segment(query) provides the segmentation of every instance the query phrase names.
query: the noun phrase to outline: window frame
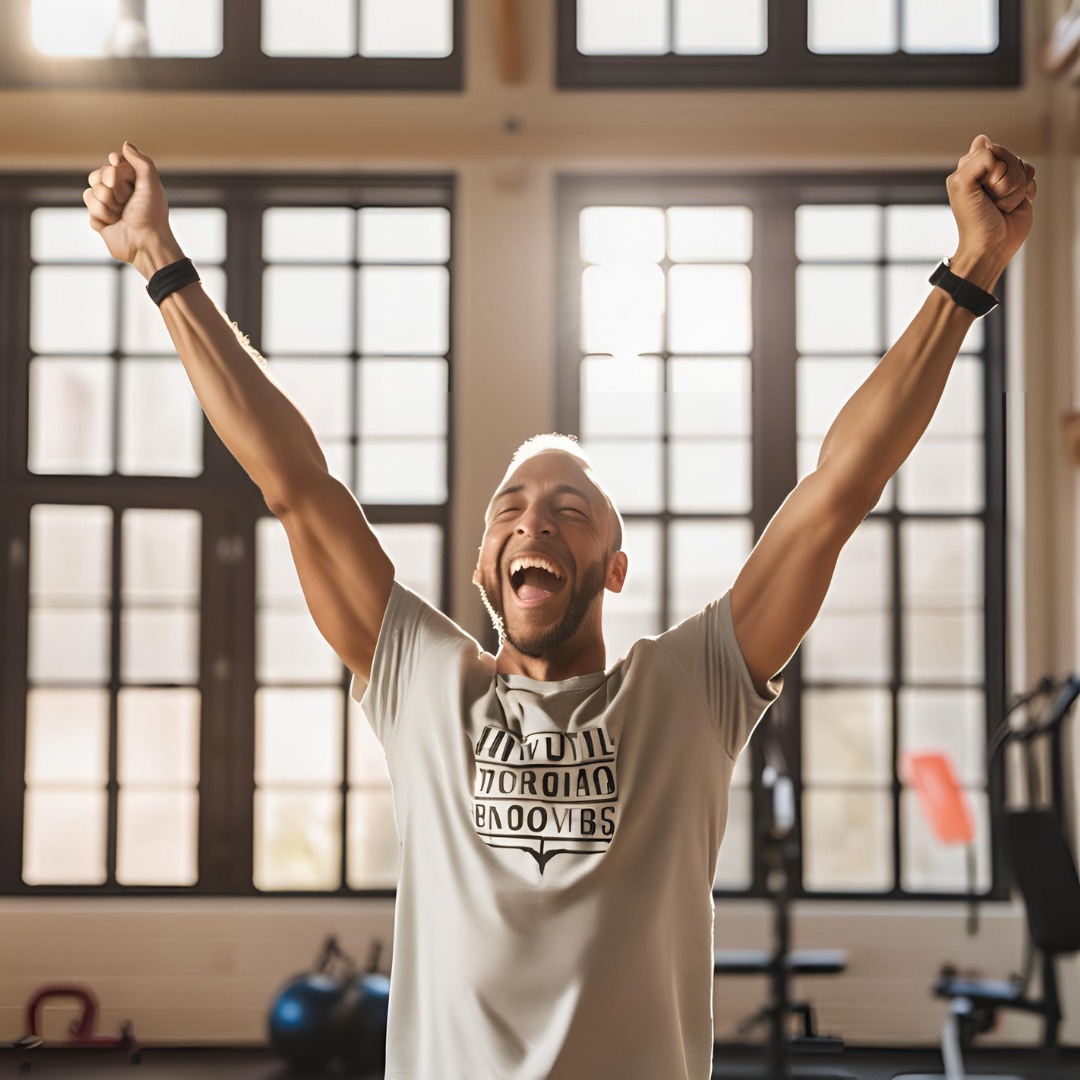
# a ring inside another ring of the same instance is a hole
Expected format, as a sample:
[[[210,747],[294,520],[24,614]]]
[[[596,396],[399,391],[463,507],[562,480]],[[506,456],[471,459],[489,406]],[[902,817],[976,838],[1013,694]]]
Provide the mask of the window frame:
[[[1020,0],[999,0],[999,48],[992,53],[920,54],[815,54],[807,45],[808,15],[806,3],[768,3],[768,45],[764,54],[708,55],[668,54],[658,55],[591,55],[577,51],[577,0],[557,0],[557,88],[562,89],[658,89],[811,87],[820,89],[862,87],[931,89],[962,87],[1017,86],[1022,82]]]
[[[90,58],[48,57],[37,54],[30,41],[30,0],[16,0],[9,15],[10,33],[0,36],[0,88],[76,89],[81,88],[206,91],[312,90],[417,91],[463,91],[464,59],[464,0],[452,0],[453,47],[448,57],[269,57],[261,51],[261,0],[228,0],[222,4],[222,53],[212,57],[124,57]]]
[[[845,173],[665,175],[563,174],[557,177],[558,248],[556,414],[557,430],[580,432],[581,297],[577,215],[587,206],[741,205],[753,210],[752,285],[752,412],[751,509],[749,514],[624,512],[624,519],[661,522],[660,565],[649,570],[660,575],[660,623],[669,625],[671,588],[668,579],[669,523],[697,518],[751,520],[755,542],[797,482],[795,207],[804,204],[894,203],[939,205],[946,201],[944,172],[911,171],[901,174]],[[983,362],[983,461],[986,502],[981,512],[954,512],[952,516],[979,520],[984,528],[984,693],[987,743],[1003,721],[1007,694],[1005,422],[1005,303],[985,323]],[[989,810],[990,888],[982,893],[907,891],[901,885],[901,782],[898,771],[899,693],[905,682],[899,660],[902,599],[894,588],[889,681],[876,684],[891,694],[892,889],[884,891],[810,890],[804,887],[801,843],[790,894],[796,899],[894,901],[1007,901],[1009,897],[999,845],[999,821],[1004,809],[1004,757],[997,754],[985,778]],[[784,669],[785,691],[766,716],[793,771],[797,836],[803,833],[801,648]],[[713,889],[716,898],[769,897],[762,830],[752,827],[751,885],[743,890]],[[764,739],[752,738],[750,744],[752,822],[769,819],[769,795],[761,779],[766,763]],[[888,522],[895,531],[908,515],[895,506],[870,516]],[[889,563],[894,578],[902,556],[894,544]],[[995,288],[1000,299],[1006,300],[1007,273]],[[922,519],[939,515],[921,512],[910,516]],[[672,436],[664,430],[665,453]]]
[[[7,436],[0,438],[0,542],[7,553],[7,572],[0,575],[0,600],[7,615],[0,624],[0,646],[6,662],[0,672],[0,711],[9,721],[0,725],[0,897],[55,896],[394,897],[396,888],[352,889],[346,884],[347,832],[341,834],[341,885],[335,890],[260,890],[253,881],[255,764],[256,524],[271,515],[259,490],[221,442],[203,413],[203,472],[196,476],[34,474],[28,470],[28,383],[30,356],[30,213],[38,207],[78,207],[86,178],[64,172],[0,175],[0,344],[0,413]],[[106,506],[115,514],[125,509],[192,509],[201,513],[199,681],[189,684],[200,691],[198,877],[192,886],[120,885],[116,880],[118,781],[116,766],[117,692],[126,684],[119,676],[119,530],[114,528],[111,591],[112,634],[109,681],[100,685],[110,692],[106,882],[101,885],[28,884],[22,880],[24,819],[29,591],[28,560],[31,507],[39,503]],[[372,174],[339,175],[272,174],[268,176],[182,174],[163,177],[173,207],[223,207],[227,213],[227,312],[261,352],[262,303],[261,214],[269,206],[439,206],[450,211],[448,402],[454,386],[456,180],[452,174]],[[440,609],[449,611],[453,543],[451,514],[456,436],[453,410],[447,410],[447,501],[440,505],[362,503],[371,524],[435,523],[442,531]],[[348,710],[351,673],[341,665],[342,708]],[[341,784],[343,828],[349,782],[346,756]]]

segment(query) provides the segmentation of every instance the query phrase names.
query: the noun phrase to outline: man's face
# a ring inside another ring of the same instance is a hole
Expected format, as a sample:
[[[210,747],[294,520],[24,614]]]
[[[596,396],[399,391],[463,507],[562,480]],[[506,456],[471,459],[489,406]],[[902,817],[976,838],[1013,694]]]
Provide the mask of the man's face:
[[[600,633],[601,594],[605,587],[620,591],[625,570],[625,556],[612,559],[612,511],[577,459],[559,451],[545,451],[523,462],[503,484],[488,506],[485,532],[473,578],[507,641],[522,654],[539,659],[571,641],[577,634]]]

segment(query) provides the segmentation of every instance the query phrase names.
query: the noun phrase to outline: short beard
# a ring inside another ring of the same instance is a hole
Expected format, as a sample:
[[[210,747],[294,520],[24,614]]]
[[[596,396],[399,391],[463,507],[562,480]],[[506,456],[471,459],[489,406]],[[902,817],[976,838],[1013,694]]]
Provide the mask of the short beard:
[[[499,639],[500,646],[507,641],[520,653],[535,659],[542,658],[562,645],[578,631],[588,613],[594,599],[604,590],[605,566],[601,560],[586,568],[578,585],[572,589],[570,599],[560,620],[553,626],[530,639],[511,634],[507,628],[503,612],[497,609],[482,584],[478,585],[482,599]],[[500,596],[502,587],[500,578]]]

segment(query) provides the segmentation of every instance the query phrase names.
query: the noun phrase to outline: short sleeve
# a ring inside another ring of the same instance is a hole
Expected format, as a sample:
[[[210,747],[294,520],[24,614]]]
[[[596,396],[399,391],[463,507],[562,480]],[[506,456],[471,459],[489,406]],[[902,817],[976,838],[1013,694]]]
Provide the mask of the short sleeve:
[[[353,671],[350,683],[350,697],[361,706],[380,742],[387,751],[399,728],[406,720],[409,699],[418,683],[424,680],[440,680],[440,664],[446,669],[446,677],[462,645],[474,642],[464,630],[417,594],[394,580],[374,653],[370,681],[365,684],[363,677]]]
[[[783,688],[783,676],[775,676],[767,685],[767,695],[763,697],[755,687],[734,630],[729,589],[722,597],[654,639],[657,645],[683,669],[687,677],[699,691],[722,746],[732,759],[736,758],[745,745],[762,715],[779,696]]]

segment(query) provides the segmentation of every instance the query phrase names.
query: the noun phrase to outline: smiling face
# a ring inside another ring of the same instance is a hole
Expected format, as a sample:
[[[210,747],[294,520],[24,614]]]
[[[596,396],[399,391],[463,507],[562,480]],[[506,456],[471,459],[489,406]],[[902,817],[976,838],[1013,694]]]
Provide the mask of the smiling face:
[[[478,564],[473,576],[503,642],[527,657],[540,658],[562,653],[569,655],[602,642],[601,613],[603,590],[621,591],[626,569],[626,555],[614,550],[621,531],[611,505],[591,478],[588,469],[571,454],[549,449],[525,460],[504,480],[489,505]]]

